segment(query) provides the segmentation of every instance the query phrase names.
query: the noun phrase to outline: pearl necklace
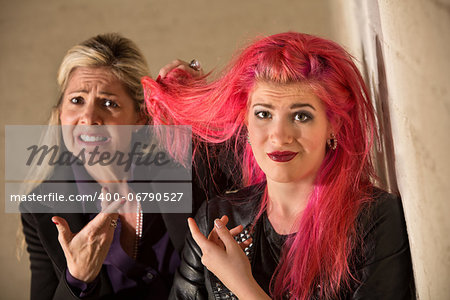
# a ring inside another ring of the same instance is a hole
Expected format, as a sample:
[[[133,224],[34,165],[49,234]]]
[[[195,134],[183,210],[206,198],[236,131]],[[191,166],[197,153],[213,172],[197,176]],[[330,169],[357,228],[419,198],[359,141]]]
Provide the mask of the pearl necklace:
[[[136,219],[136,230],[134,247],[133,254],[133,259],[136,260],[137,260],[138,253],[139,247],[139,243],[142,237],[143,218],[143,214],[140,202],[137,202]]]

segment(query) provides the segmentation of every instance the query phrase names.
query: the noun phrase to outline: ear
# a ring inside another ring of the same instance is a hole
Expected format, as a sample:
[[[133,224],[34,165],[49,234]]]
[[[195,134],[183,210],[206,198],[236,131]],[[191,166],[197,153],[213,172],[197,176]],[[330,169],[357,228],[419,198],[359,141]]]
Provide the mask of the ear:
[[[328,122],[328,127],[327,136],[330,136],[332,132],[333,133],[336,135],[340,130],[342,123],[341,119],[339,118],[337,118],[332,121],[334,122]]]

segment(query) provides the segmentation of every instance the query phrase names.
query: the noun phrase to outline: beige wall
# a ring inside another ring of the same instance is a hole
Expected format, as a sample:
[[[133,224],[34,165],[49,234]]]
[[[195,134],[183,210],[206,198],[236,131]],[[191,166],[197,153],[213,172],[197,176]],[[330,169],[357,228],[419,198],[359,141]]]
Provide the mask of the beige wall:
[[[339,41],[347,45],[354,55],[361,60],[361,64],[367,66],[367,75],[374,95],[380,94],[380,70],[386,73],[387,92],[384,96],[387,103],[394,141],[395,165],[399,190],[402,196],[410,240],[418,298],[422,300],[429,299],[450,299],[450,219],[448,215],[450,204],[448,200],[450,181],[450,160],[447,152],[450,147],[450,93],[449,89],[450,67],[450,0],[410,0],[406,1],[382,0],[361,1],[357,0],[337,0],[332,2],[334,34]],[[376,44],[377,36],[380,40],[378,52]],[[385,62],[380,64],[380,58]]]
[[[251,1],[231,0],[221,1],[199,0],[153,1],[149,0],[129,1],[102,0],[90,1],[86,0],[66,1],[56,0],[36,1],[30,0],[12,1],[0,0],[0,80],[1,126],[0,163],[1,171],[0,200],[4,202],[4,124],[44,124],[55,101],[57,90],[55,78],[58,65],[69,47],[95,34],[112,31],[119,32],[132,39],[140,46],[148,60],[153,75],[161,66],[175,58],[187,60],[198,58],[206,69],[221,68],[237,48],[249,39],[259,34],[269,34],[291,30],[300,31],[330,37],[329,9],[325,1],[293,0],[278,1],[266,0]],[[0,262],[3,270],[0,274],[0,299],[27,299],[29,292],[28,258],[26,254],[20,263],[15,259],[15,236],[18,225],[18,216],[2,212],[0,222]]]

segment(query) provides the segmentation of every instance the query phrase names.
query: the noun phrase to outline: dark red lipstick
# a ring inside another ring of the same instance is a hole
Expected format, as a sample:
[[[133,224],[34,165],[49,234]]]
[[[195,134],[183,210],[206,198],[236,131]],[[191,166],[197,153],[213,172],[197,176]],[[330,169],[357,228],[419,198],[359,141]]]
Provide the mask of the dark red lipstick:
[[[271,160],[278,162],[287,162],[293,159],[298,153],[299,152],[283,151],[275,151],[271,153],[267,153],[267,154]]]

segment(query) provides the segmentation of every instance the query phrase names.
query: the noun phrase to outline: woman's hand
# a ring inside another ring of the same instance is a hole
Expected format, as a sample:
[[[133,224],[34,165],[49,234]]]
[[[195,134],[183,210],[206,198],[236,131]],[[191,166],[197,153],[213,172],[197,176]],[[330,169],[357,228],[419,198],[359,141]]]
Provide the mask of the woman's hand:
[[[238,244],[233,237],[243,229],[241,225],[229,231],[225,226],[228,221],[228,217],[224,216],[215,220],[215,227],[207,238],[201,233],[195,221],[191,218],[188,219],[189,227],[193,238],[202,250],[202,263],[213,273],[240,299],[270,299],[256,282],[252,275],[250,263],[243,250],[251,241],[250,239],[243,243]]]
[[[55,223],[59,233],[58,238],[65,255],[69,272],[76,279],[86,282],[92,282],[98,275],[108,252],[113,239],[115,226],[118,217],[118,213],[112,213],[119,209],[119,207],[123,205],[125,201],[112,201],[106,209],[100,213],[93,219],[78,233],[72,233],[66,220],[56,216],[51,219]],[[102,187],[102,193],[105,194],[107,190]]]
[[[190,67],[188,63],[182,60],[178,59],[177,59],[167,64],[162,68],[160,70],[158,76],[158,78],[164,78],[169,73],[173,70],[178,68],[179,69],[183,70],[188,73],[194,78],[196,78],[200,77],[204,75],[203,69],[201,67],[198,71]]]

